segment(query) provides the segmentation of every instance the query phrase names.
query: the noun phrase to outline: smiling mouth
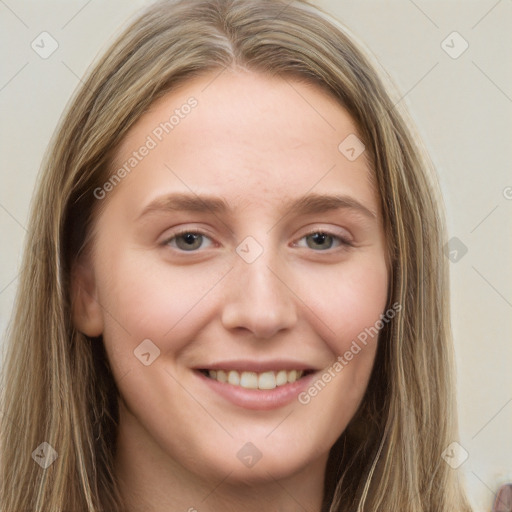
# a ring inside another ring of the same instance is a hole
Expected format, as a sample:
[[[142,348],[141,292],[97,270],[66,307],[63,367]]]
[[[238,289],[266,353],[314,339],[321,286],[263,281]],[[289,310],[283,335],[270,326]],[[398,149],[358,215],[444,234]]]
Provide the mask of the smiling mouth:
[[[247,389],[271,390],[285,385],[293,383],[306,376],[314,372],[314,370],[287,370],[258,372],[244,371],[240,372],[235,370],[215,370],[201,369],[200,372],[207,377],[216,381]]]

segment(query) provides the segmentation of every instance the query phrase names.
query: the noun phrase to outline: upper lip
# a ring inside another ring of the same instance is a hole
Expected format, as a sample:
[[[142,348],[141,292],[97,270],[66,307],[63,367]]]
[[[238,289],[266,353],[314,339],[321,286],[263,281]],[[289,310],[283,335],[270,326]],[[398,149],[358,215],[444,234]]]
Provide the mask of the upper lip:
[[[230,360],[226,361],[219,361],[205,365],[196,367],[197,370],[222,370],[249,371],[259,373],[267,371],[291,370],[316,371],[316,369],[310,365],[301,362],[290,360],[273,360],[265,361],[243,360]]]

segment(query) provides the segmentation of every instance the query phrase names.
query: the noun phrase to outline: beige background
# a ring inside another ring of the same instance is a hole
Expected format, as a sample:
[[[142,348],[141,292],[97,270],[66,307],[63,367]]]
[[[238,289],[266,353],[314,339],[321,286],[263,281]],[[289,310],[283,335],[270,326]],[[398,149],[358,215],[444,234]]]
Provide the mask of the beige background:
[[[437,1],[425,0],[365,1],[319,0],[319,4],[335,15],[369,48],[396,83],[437,166],[446,203],[450,236],[458,238],[468,252],[451,264],[453,323],[457,354],[459,403],[461,432],[459,443],[470,456],[456,471],[463,473],[476,511],[490,511],[497,486],[512,479],[512,265],[512,183],[511,162],[512,102],[512,0]],[[2,168],[0,176],[0,331],[2,339],[16,293],[18,269],[30,201],[43,152],[65,104],[90,62],[138,7],[148,3],[141,0],[79,0],[55,1],[0,0],[0,31],[1,63],[0,86]],[[58,49],[45,60],[32,49],[31,44],[45,30],[58,42]],[[468,42],[468,49],[457,58],[449,56],[441,45],[455,56]]]

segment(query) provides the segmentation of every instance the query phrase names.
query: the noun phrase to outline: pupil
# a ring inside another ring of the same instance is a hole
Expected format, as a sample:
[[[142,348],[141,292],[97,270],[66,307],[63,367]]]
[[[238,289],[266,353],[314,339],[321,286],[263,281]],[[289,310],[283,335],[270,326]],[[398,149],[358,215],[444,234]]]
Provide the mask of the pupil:
[[[312,235],[313,241],[313,243],[317,246],[322,246],[330,236],[324,233],[316,233]],[[331,244],[328,244],[327,248],[329,248]]]
[[[185,233],[180,235],[177,239],[177,246],[184,250],[189,250],[197,248],[199,243],[200,246],[201,240],[201,235],[193,233]]]

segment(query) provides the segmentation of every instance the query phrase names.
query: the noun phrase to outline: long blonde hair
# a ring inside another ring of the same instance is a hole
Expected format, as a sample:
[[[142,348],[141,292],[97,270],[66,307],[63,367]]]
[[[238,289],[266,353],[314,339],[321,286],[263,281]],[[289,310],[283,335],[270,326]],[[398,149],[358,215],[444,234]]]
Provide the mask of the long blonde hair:
[[[462,512],[470,510],[455,471],[442,460],[442,451],[457,438],[448,297],[447,263],[442,250],[445,234],[439,193],[431,166],[399,105],[395,105],[371,61],[327,15],[304,0],[288,5],[284,0],[185,0],[159,2],[146,9],[121,35],[90,72],[68,107],[48,149],[32,206],[16,302],[8,334],[2,385],[0,511],[60,512],[64,510],[121,512],[124,508],[113,469],[118,413],[117,392],[101,338],[91,340],[74,328],[71,315],[70,274],[75,259],[92,235],[94,215],[105,201],[97,201],[92,192],[108,180],[113,152],[129,129],[157,98],[193,76],[236,66],[271,75],[297,78],[319,85],[349,111],[360,131],[380,195],[391,268],[389,304],[402,304],[401,313],[381,330],[374,369],[361,408],[330,451],[322,511],[355,511]],[[36,462],[32,452],[44,442],[54,448],[59,457],[45,470]]]

